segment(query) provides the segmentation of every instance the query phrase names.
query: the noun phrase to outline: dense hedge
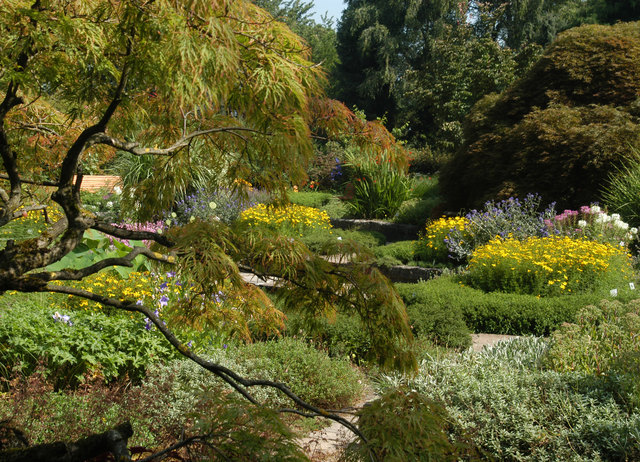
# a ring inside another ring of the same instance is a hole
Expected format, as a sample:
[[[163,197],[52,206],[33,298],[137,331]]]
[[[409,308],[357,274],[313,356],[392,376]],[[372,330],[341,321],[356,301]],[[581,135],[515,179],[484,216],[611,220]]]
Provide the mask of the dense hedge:
[[[620,165],[629,151],[630,146],[640,147],[640,42],[640,23],[622,23],[612,26],[590,25],[572,29],[561,34],[524,78],[518,81],[500,95],[490,95],[478,102],[466,120],[464,146],[445,167],[440,178],[442,190],[452,209],[479,206],[488,200],[536,192],[541,194],[544,202],[558,201],[560,207],[576,207],[599,199],[598,195],[613,168]]]
[[[466,331],[501,334],[546,336],[563,323],[573,321],[577,312],[583,307],[605,298],[604,294],[587,294],[551,297],[542,297],[494,292],[488,293],[459,284],[457,277],[443,276],[429,281],[417,284],[396,284],[396,288],[405,302],[412,324],[420,323],[420,319],[429,320],[441,329],[446,329],[451,337],[457,332],[460,336]],[[631,299],[634,294],[620,289],[618,293],[622,301]],[[439,338],[446,338],[446,334],[440,331]]]

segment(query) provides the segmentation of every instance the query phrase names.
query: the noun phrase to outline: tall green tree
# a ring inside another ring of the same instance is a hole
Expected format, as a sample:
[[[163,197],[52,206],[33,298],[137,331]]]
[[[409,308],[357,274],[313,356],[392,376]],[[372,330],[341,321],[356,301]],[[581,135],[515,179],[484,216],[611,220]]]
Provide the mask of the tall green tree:
[[[309,2],[302,0],[255,0],[254,3],[268,11],[277,19],[287,24],[293,32],[303,38],[311,49],[311,60],[315,63],[321,64],[327,74],[331,74],[338,62],[336,34],[332,20],[323,17],[321,23],[316,22],[312,17],[313,1]]]
[[[267,306],[272,302],[260,291],[246,286],[239,274],[240,267],[262,276],[279,276],[281,286],[297,294],[289,298],[308,319],[342,310],[360,316],[375,346],[375,354],[384,366],[412,367],[414,361],[407,347],[412,339],[403,303],[389,282],[376,269],[370,271],[367,258],[356,243],[336,242],[329,251],[337,255],[356,255],[352,267],[339,267],[317,256],[297,240],[264,231],[230,228],[218,222],[196,222],[163,234],[128,230],[104,222],[84,209],[79,192],[83,177],[83,165],[95,154],[151,156],[159,160],[153,174],[135,186],[134,194],[140,214],[149,216],[167,209],[188,182],[193,162],[219,172],[220,185],[237,188],[236,179],[252,179],[275,194],[282,193],[289,182],[304,178],[304,163],[311,153],[310,124],[316,116],[310,106],[322,98],[318,67],[309,62],[308,49],[289,28],[255,5],[245,0],[67,0],[19,0],[0,3],[0,156],[4,173],[0,177],[0,228],[26,213],[43,205],[27,202],[29,188],[52,187],[51,199],[62,209],[63,217],[34,238],[8,241],[0,251],[0,296],[8,291],[60,293],[93,301],[149,319],[180,353],[223,379],[247,400],[256,403],[251,387],[271,385],[291,397],[298,411],[311,416],[328,414],[301,401],[283,384],[251,380],[193,353],[151,309],[124,296],[120,298],[68,284],[109,268],[129,266],[139,254],[160,265],[171,265],[193,289],[194,299],[180,301],[176,308],[189,318],[217,308],[211,294],[230,289],[246,303]],[[157,248],[135,247],[123,257],[107,258],[86,266],[56,270],[47,269],[78,248],[87,229],[118,238],[155,241]],[[328,415],[356,430],[339,416]],[[52,167],[41,169],[45,158]]]
[[[592,0],[591,2],[599,23],[608,24],[612,24],[618,21],[626,22],[629,21],[635,21],[640,19],[640,1],[636,0]]]
[[[517,50],[524,45],[533,43],[544,46],[550,43],[558,33],[586,22],[593,22],[590,12],[592,0],[512,0],[508,1],[500,0],[489,0],[480,2],[473,2],[477,17],[482,21],[488,22],[492,36],[509,47]]]
[[[338,52],[341,63],[338,67],[336,75],[339,90],[337,96],[349,105],[356,105],[371,117],[387,117],[392,125],[398,120],[399,102],[402,97],[403,81],[407,70],[419,68],[429,57],[430,44],[437,38],[447,24],[455,24],[464,20],[465,4],[455,0],[439,0],[435,1],[417,0],[406,1],[358,0],[349,0],[338,27]]]

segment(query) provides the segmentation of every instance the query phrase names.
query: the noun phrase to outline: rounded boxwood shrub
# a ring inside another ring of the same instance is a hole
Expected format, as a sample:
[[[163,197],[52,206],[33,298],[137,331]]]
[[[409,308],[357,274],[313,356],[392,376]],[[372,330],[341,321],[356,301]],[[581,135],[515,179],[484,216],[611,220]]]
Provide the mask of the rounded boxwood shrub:
[[[518,335],[532,335],[547,336],[563,323],[573,321],[577,312],[583,307],[609,297],[609,291],[605,290],[581,294],[543,297],[538,297],[534,295],[493,292],[489,293],[465,285],[456,276],[443,276],[417,284],[396,284],[396,288],[404,300],[412,322],[415,316],[414,306],[421,306],[429,310],[430,316],[448,316],[450,324],[459,315],[471,332]],[[619,285],[617,298],[623,302],[635,298],[636,291]]]
[[[640,121],[637,101],[640,95],[640,28],[638,23],[622,23],[612,26],[590,25],[572,29],[561,34],[526,75],[501,94],[487,96],[476,105],[465,122],[465,142],[461,149],[443,169],[440,178],[441,188],[450,208],[478,207],[487,200],[539,193],[545,202],[557,201],[560,208],[574,207],[597,200],[600,189],[606,182],[610,172],[621,165],[631,147],[640,147]]]

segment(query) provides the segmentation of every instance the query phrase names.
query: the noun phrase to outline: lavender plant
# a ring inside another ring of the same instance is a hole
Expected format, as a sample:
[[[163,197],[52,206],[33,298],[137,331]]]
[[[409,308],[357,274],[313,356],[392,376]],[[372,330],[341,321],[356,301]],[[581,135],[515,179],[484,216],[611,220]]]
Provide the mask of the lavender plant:
[[[451,257],[458,260],[466,260],[471,256],[475,248],[488,242],[497,236],[504,238],[510,237],[522,239],[534,236],[544,237],[550,235],[544,221],[555,216],[555,203],[550,204],[545,210],[540,211],[541,196],[535,194],[529,194],[522,200],[513,197],[499,202],[490,201],[486,202],[483,210],[473,210],[464,217],[469,221],[463,230],[453,229],[446,242]]]
[[[241,212],[260,203],[264,202],[268,199],[268,195],[264,192],[253,188],[247,190],[247,194],[244,198],[239,192],[232,190],[223,188],[210,191],[204,189],[200,189],[191,194],[186,195],[184,198],[177,201],[173,211],[167,214],[166,219],[172,224],[184,225],[196,219],[204,220],[215,219],[223,222],[229,224],[236,220]]]

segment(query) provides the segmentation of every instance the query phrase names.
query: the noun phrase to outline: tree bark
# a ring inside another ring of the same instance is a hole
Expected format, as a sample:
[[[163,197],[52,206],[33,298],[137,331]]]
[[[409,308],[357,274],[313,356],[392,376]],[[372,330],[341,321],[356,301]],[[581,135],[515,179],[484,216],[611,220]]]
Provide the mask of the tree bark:
[[[11,449],[0,451],[0,462],[81,462],[106,453],[111,453],[117,462],[132,461],[127,447],[128,439],[134,434],[130,422],[125,422],[105,432],[88,436],[72,443],[59,442],[44,444],[22,449]]]

